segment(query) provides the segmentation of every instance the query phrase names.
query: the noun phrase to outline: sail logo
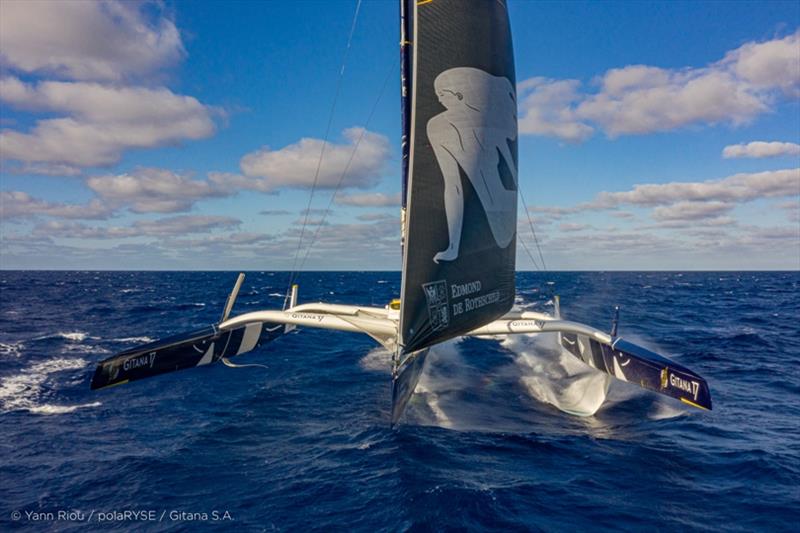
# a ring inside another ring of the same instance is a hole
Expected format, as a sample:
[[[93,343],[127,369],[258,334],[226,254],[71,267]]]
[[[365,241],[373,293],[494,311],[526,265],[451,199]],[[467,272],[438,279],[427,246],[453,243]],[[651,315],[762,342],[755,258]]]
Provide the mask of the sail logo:
[[[446,328],[449,324],[449,306],[447,282],[443,280],[423,284],[422,286],[427,302],[431,326],[434,331],[440,330]]]
[[[427,135],[444,179],[444,204],[448,230],[449,243],[446,249],[435,254],[433,262],[452,261],[458,259],[464,220],[465,200],[462,185],[462,174],[469,180],[484,210],[493,237],[498,247],[505,248],[510,245],[516,232],[517,188],[516,142],[517,136],[517,109],[515,87],[508,78],[494,76],[480,69],[468,67],[456,67],[441,72],[434,81],[434,90],[445,111],[432,117],[427,124]]]
[[[671,386],[678,389],[686,392],[692,395],[695,401],[697,400],[699,389],[699,383],[695,381],[691,380],[687,380],[680,377],[675,374],[670,373],[669,380]]]

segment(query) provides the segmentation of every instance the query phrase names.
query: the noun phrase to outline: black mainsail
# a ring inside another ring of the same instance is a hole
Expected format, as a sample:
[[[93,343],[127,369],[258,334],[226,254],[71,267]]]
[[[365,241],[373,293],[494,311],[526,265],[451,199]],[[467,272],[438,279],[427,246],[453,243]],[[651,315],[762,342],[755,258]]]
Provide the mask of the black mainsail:
[[[512,43],[506,3],[502,0],[425,0],[415,3],[412,21],[413,41],[410,155],[400,320],[400,344],[405,355],[468,332],[499,317],[510,309],[514,300],[517,194],[517,135],[515,78]]]

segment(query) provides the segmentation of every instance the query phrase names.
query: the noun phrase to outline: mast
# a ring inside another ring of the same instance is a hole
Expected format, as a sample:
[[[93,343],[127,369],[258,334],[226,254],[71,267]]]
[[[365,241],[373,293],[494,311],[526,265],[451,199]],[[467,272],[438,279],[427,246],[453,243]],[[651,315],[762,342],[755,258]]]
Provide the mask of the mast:
[[[411,26],[413,14],[413,0],[400,0],[400,64],[401,86],[401,114],[402,122],[401,147],[401,251],[405,241],[405,220],[407,201],[407,188],[409,173],[410,132],[411,118],[411,79],[412,41],[413,30]]]

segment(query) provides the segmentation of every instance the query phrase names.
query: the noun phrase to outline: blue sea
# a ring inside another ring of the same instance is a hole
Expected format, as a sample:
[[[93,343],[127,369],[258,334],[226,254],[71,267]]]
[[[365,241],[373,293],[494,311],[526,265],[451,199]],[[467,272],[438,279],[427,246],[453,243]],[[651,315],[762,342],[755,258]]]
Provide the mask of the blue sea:
[[[578,531],[620,530],[693,531],[798,531],[800,511],[800,272],[577,272],[518,273],[518,306],[552,313],[553,295],[560,295],[564,317],[609,330],[615,304],[621,307],[620,334],[676,360],[708,379],[715,409],[705,413],[623,382],[613,382],[605,403],[593,417],[575,417],[558,410],[560,400],[584,387],[544,337],[457,340],[436,348],[401,426],[390,429],[390,355],[365,335],[304,329],[233,361],[266,366],[241,368],[212,365],[93,392],[88,387],[95,363],[137,344],[217,322],[236,272],[28,272],[2,271],[0,279],[0,528],[69,531],[96,529],[176,531],[238,528],[243,531],[437,531],[441,530]],[[382,306],[400,293],[398,272],[307,272],[300,276],[300,300]],[[250,272],[233,313],[281,306],[289,278],[285,272]]]

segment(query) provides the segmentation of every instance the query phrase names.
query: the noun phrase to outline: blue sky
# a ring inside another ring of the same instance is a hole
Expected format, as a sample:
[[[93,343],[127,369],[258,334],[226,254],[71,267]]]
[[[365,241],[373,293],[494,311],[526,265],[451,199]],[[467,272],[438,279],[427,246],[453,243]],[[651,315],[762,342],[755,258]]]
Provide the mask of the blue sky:
[[[0,4],[0,190],[2,205],[1,268],[154,269],[291,269],[357,2],[22,2],[8,0]],[[800,262],[800,6],[795,2],[528,2],[509,0],[517,67],[520,134],[520,182],[549,269],[798,269]],[[395,2],[362,2],[344,73],[306,235],[317,236],[304,267],[314,269],[400,269],[398,200],[399,172],[398,8]],[[359,146],[327,218],[322,216],[355,144]],[[532,243],[526,219],[522,214],[519,237]],[[535,268],[520,248],[518,269]]]

